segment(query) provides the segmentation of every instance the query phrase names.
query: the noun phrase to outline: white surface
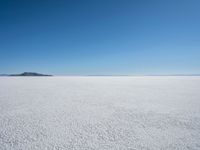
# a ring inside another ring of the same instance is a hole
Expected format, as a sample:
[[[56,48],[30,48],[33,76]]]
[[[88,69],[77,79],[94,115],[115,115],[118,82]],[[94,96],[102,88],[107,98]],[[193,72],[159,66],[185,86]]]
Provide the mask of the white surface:
[[[0,77],[0,150],[42,150],[63,149],[67,150],[71,149],[84,150],[88,149],[103,150],[125,150],[129,149],[134,150],[169,150],[184,150],[188,149],[195,150],[200,150],[200,77]]]

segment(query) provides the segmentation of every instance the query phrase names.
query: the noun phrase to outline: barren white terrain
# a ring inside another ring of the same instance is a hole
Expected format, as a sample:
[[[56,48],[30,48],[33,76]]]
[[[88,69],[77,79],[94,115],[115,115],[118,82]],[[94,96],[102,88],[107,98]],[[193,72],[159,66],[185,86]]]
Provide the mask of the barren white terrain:
[[[129,150],[184,150],[188,149],[193,150],[200,150],[200,77],[162,76],[148,76],[144,77],[0,77],[0,150]]]

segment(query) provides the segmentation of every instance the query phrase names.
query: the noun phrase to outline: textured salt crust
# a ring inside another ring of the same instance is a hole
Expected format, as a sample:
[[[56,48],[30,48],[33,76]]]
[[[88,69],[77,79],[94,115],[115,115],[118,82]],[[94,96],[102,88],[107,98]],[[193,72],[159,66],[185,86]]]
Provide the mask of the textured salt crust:
[[[70,150],[128,150],[126,149],[135,150],[185,150],[187,149],[196,150],[200,149],[200,77],[0,77],[0,150]]]

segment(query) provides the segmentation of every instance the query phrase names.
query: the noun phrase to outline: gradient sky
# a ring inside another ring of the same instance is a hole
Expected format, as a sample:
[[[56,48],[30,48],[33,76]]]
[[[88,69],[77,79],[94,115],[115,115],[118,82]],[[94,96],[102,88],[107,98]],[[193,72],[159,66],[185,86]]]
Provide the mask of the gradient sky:
[[[90,75],[111,74],[115,75],[120,74],[127,74],[131,75],[140,74],[193,74],[200,73],[200,0],[0,0],[0,73],[18,73],[26,71],[30,71],[60,75]]]

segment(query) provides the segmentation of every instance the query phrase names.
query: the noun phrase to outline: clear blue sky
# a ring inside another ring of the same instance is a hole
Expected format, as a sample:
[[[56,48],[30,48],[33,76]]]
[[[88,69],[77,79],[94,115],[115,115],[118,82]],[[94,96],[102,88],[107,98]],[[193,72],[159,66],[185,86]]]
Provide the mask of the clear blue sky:
[[[26,71],[31,71],[61,75],[114,74],[112,75],[123,74],[191,74],[200,73],[200,0],[0,0],[0,73],[18,73]]]

